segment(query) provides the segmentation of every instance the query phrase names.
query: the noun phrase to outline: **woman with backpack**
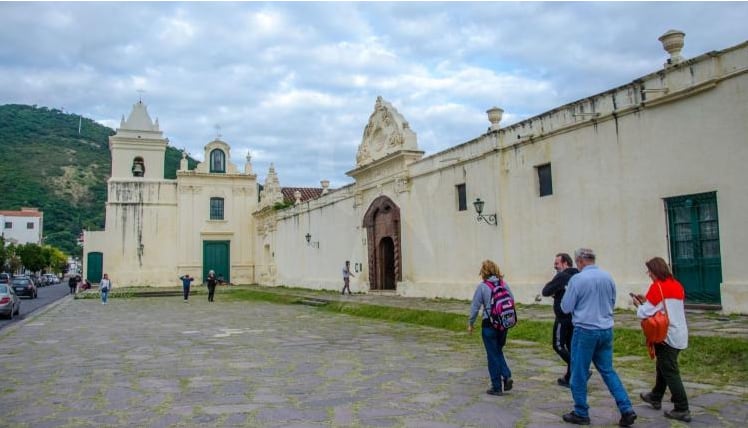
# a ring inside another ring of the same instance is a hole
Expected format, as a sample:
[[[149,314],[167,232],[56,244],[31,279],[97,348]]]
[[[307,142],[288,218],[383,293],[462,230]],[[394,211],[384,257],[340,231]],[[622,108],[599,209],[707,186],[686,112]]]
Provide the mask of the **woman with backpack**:
[[[487,353],[488,369],[491,381],[491,388],[486,391],[489,395],[501,396],[505,392],[511,390],[513,386],[513,382],[510,371],[503,352],[503,348],[506,343],[508,327],[493,323],[490,314],[492,310],[492,295],[497,296],[503,295],[511,299],[513,311],[513,297],[507,283],[502,280],[503,276],[495,262],[487,259],[481,263],[480,275],[483,280],[476,288],[472,302],[467,333],[472,334],[479,309],[483,308],[481,330],[483,342]]]

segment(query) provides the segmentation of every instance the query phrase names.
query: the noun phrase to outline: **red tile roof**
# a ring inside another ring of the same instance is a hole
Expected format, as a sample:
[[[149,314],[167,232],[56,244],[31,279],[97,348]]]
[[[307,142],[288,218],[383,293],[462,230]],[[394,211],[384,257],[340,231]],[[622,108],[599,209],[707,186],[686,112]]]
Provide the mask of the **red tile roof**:
[[[294,194],[297,190],[301,192],[301,201],[303,202],[309,200],[318,198],[321,194],[323,189],[321,188],[313,188],[291,187],[282,187],[281,190],[283,197],[284,202],[294,203],[295,199]]]
[[[39,209],[33,208],[22,208],[22,210],[0,210],[0,215],[6,216],[17,217],[42,217],[43,213],[38,210]]]

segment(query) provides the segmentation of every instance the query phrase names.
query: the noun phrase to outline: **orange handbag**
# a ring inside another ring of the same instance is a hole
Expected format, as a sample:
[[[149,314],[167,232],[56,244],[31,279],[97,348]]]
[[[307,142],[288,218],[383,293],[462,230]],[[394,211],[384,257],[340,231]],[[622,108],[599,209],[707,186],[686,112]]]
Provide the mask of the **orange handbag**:
[[[666,339],[669,326],[669,320],[667,312],[667,308],[661,286],[660,282],[657,282],[662,297],[663,311],[658,311],[653,315],[641,321],[641,326],[646,339],[649,354],[651,359],[655,358],[654,344],[662,343]]]

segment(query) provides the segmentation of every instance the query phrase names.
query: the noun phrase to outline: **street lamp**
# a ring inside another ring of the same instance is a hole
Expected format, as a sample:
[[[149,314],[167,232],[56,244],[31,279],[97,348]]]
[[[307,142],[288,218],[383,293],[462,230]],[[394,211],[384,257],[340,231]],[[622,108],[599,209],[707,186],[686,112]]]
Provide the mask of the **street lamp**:
[[[490,225],[497,225],[497,214],[490,214],[485,216],[482,214],[485,202],[478,198],[473,202],[476,211],[478,215],[476,220],[479,222],[484,221]]]

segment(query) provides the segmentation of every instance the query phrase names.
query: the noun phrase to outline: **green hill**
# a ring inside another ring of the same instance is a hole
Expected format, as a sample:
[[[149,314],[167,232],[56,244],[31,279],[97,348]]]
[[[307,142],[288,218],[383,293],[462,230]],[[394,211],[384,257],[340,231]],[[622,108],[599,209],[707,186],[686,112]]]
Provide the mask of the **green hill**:
[[[108,146],[108,138],[115,131],[90,119],[44,107],[8,104],[0,106],[0,210],[15,210],[23,206],[36,207],[44,212],[44,233],[45,243],[55,246],[70,254],[79,255],[82,251],[75,242],[82,229],[97,230],[104,229],[106,195],[106,183],[111,171],[111,158]],[[168,146],[165,158],[165,178],[175,178],[181,157],[181,151]],[[194,168],[197,162],[189,158],[190,168]]]

